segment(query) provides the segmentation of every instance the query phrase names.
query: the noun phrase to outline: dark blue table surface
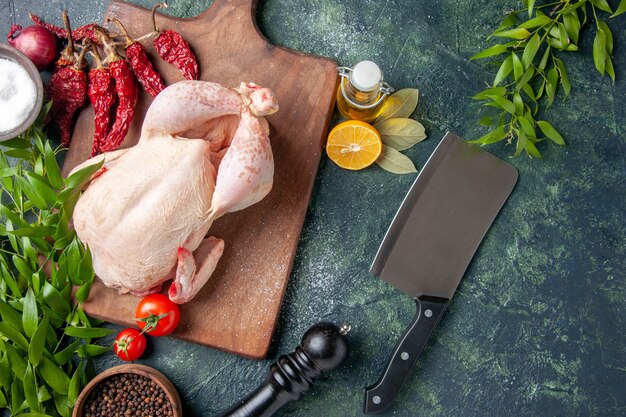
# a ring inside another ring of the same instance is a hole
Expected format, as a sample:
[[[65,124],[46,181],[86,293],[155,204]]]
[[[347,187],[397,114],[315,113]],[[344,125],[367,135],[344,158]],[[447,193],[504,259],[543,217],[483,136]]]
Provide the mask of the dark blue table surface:
[[[454,416],[626,416],[626,219],[624,207],[626,203],[626,15],[609,21],[615,37],[616,84],[595,72],[591,52],[594,29],[582,32],[581,51],[566,58],[573,87],[570,100],[557,99],[546,117],[563,133],[569,145],[563,149],[548,143],[541,144],[542,161],[521,157],[509,160],[521,173],[518,185],[481,245],[443,319],[393,408],[386,415],[431,417]],[[307,327],[320,320],[351,323],[351,355],[343,367],[321,378],[312,393],[277,414],[285,416],[361,416],[363,388],[377,379],[394,342],[414,314],[414,301],[367,272],[386,229],[415,175],[395,176],[375,166],[360,172],[343,171],[323,156],[280,318],[268,360],[255,361],[169,338],[154,339],[149,354],[139,362],[156,367],[170,377],[182,396],[186,416],[216,415],[262,381],[271,361],[294,348]],[[470,99],[496,72],[485,63],[467,59],[485,46],[485,37],[499,24],[507,9],[519,3],[478,0],[296,1],[268,0],[259,2],[257,18],[261,31],[275,44],[336,59],[343,66],[368,58],[379,63],[388,82],[397,88],[418,87],[421,101],[413,117],[424,124],[430,138],[406,152],[418,167],[422,166],[446,130],[452,130],[470,139],[486,133],[478,124],[480,106]],[[68,9],[75,25],[101,20],[107,4],[104,0],[0,0],[0,30],[6,34],[11,23],[28,24],[28,11],[60,25],[60,10]],[[172,0],[168,13],[188,18],[205,10],[212,1]],[[96,362],[98,370],[119,364],[115,355],[105,355]],[[498,145],[487,148],[504,159],[514,153],[510,146]],[[149,8],[152,2],[136,1]]]

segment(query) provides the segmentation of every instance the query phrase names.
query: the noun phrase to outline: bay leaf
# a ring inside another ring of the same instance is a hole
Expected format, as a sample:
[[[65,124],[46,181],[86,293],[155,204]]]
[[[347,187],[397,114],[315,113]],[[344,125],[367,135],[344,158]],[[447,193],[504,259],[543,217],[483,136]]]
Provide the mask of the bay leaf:
[[[413,113],[417,106],[419,95],[419,90],[412,88],[406,88],[398,91],[391,95],[386,101],[382,108],[381,112],[377,118],[376,122],[392,118],[408,118]]]
[[[417,170],[412,162],[409,158],[398,151],[388,146],[383,145],[383,150],[381,155],[376,162],[380,167],[390,172],[397,174],[405,174],[417,172]]]
[[[384,144],[400,151],[407,149],[420,142],[426,138],[425,129],[421,123],[409,118],[390,118],[373,125],[379,133]]]

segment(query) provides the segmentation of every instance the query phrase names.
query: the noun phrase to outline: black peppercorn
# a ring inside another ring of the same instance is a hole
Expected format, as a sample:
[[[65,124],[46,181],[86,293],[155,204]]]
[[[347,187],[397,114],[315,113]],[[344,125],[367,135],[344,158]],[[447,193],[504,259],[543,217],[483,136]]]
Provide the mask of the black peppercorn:
[[[168,401],[163,389],[150,379],[141,375],[133,374],[118,374],[104,380],[92,390],[83,407],[84,417],[93,417],[158,416],[174,416],[172,404]]]

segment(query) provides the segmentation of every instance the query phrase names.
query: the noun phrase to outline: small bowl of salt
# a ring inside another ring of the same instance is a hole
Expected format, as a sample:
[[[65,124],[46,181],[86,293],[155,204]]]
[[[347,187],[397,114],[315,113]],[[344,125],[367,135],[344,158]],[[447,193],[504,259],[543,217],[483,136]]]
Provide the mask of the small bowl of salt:
[[[39,72],[31,60],[15,48],[0,43],[0,141],[8,140],[17,136],[23,132],[34,123],[42,106],[43,96],[43,85]]]

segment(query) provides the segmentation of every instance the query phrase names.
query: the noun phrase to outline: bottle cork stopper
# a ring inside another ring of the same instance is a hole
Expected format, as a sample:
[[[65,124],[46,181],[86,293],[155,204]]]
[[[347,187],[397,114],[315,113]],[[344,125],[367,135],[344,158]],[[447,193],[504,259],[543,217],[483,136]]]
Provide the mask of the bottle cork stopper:
[[[362,91],[371,91],[377,88],[382,80],[382,73],[378,65],[371,61],[366,61],[368,60],[357,63],[350,75],[350,81],[354,87]]]

